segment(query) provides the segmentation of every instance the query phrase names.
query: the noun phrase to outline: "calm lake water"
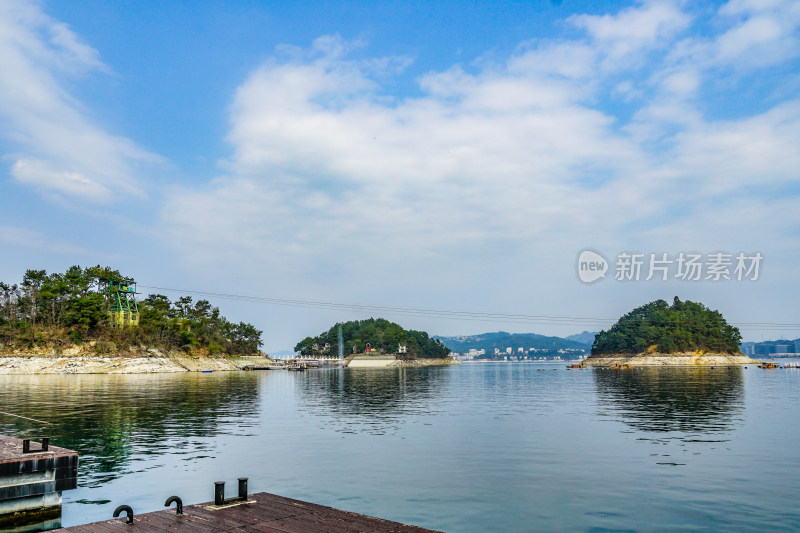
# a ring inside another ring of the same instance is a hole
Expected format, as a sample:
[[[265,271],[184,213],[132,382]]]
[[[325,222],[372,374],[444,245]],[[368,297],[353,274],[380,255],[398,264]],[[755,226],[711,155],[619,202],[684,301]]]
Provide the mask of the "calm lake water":
[[[48,427],[0,415],[0,433],[24,437],[51,436],[51,442],[80,452],[79,489],[64,493],[63,526],[108,519],[117,505],[130,504],[138,514],[161,509],[165,499],[174,493],[190,504],[213,500],[213,481],[226,480],[228,493],[236,493],[236,477],[249,476],[251,492],[268,492],[445,531],[800,531],[800,428],[796,422],[800,401],[800,370],[727,369],[566,370],[563,365],[480,363],[420,369],[318,369],[296,374],[283,371],[168,375],[0,376],[0,409],[50,422]]]

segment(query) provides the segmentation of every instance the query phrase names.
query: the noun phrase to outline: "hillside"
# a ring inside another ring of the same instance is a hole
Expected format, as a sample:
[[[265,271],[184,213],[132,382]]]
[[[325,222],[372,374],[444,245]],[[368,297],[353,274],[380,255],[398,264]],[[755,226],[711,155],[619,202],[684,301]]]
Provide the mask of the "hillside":
[[[570,340],[581,343],[591,346],[595,339],[597,332],[590,332],[586,330],[578,334],[570,335],[564,338]]]
[[[531,333],[516,334],[500,331],[468,336],[434,337],[455,353],[467,353],[473,349],[478,351],[485,350],[485,354],[477,357],[484,359],[494,359],[507,356],[507,349],[511,348],[513,356],[521,355],[518,349],[522,348],[524,357],[542,357],[563,356],[563,350],[575,356],[588,352],[591,345],[554,336],[547,336]],[[500,355],[495,355],[495,349],[500,351]]]
[[[258,355],[262,332],[250,324],[229,322],[208,300],[193,301],[188,295],[172,301],[164,295],[153,294],[143,298],[139,297],[133,280],[116,270],[98,266],[84,268],[72,266],[63,273],[48,273],[43,270],[27,270],[20,283],[0,283],[0,352],[5,353],[73,353],[118,354],[132,347],[198,355]]]
[[[718,311],[711,310],[702,304],[689,301],[682,301],[676,296],[671,307],[665,300],[657,300],[634,309],[619,319],[609,330],[598,333],[592,348],[592,355],[613,354],[635,354],[647,351],[665,354],[698,351],[733,354],[739,353],[741,338],[739,330],[728,323]]]
[[[336,355],[339,350],[339,334],[341,330],[342,342],[342,351],[344,355],[363,353],[369,348],[377,354],[395,354],[400,352],[409,358],[446,358],[450,351],[440,341],[429,337],[426,332],[403,329],[400,325],[381,318],[351,321],[333,325],[329,330],[314,337],[306,337],[293,348],[302,355]]]

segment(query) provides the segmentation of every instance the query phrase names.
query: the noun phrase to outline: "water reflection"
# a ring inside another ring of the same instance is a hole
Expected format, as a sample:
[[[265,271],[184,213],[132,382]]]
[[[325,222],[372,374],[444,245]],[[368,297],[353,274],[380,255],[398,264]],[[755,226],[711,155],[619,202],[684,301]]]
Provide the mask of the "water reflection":
[[[18,418],[0,416],[0,433],[23,437],[49,436],[53,443],[79,452],[81,464],[81,486],[99,486],[132,471],[134,462],[150,455],[184,454],[196,457],[208,452],[208,439],[223,432],[242,431],[255,424],[258,393],[258,377],[250,373],[193,374],[174,375],[142,375],[0,376],[0,405],[4,406],[3,410],[49,423],[45,425]]]
[[[398,430],[403,421],[411,414],[431,413],[437,397],[440,393],[447,367],[430,367],[426,368],[352,369],[323,369],[307,372],[297,380],[297,389],[301,397],[300,410],[325,417],[335,430],[347,433],[365,432],[375,434],[384,434]]]
[[[596,369],[593,373],[601,407],[637,430],[655,432],[709,433],[730,431],[741,417],[744,399],[743,371],[740,367],[724,368],[641,368],[633,370]]]

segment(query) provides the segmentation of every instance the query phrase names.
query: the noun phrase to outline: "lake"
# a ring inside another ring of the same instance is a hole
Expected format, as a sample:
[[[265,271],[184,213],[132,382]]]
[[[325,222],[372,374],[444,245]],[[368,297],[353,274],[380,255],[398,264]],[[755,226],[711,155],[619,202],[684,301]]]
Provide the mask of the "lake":
[[[444,531],[797,531],[800,527],[800,428],[796,422],[800,399],[800,369],[659,368],[630,370],[593,369],[567,370],[563,364],[474,363],[456,366],[406,369],[317,369],[304,372],[266,371],[204,374],[24,376],[0,376],[0,410],[50,422],[48,426],[0,415],[0,433],[20,437],[50,436],[51,443],[80,452],[79,489],[64,492],[63,526],[109,519],[116,505],[128,504],[138,513],[160,510],[166,497],[176,494],[187,504],[213,500],[213,481],[226,480],[229,494],[236,494],[236,477],[249,476],[250,492],[267,492]]]

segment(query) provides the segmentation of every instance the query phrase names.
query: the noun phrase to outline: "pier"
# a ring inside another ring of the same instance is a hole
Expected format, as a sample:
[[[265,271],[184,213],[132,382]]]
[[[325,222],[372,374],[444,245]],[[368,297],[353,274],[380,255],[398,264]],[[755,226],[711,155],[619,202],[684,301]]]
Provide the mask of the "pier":
[[[47,437],[37,442],[30,439],[20,439],[0,435],[0,530],[19,528],[31,523],[59,525],[61,513],[62,491],[77,488],[78,452],[50,445]]]
[[[261,532],[266,533],[378,532],[395,533],[427,533],[431,530],[267,493],[248,494],[248,478],[238,478],[238,496],[225,499],[224,482],[214,482],[214,501],[184,507],[181,499],[174,495],[166,499],[163,510],[140,514],[127,505],[120,505],[108,520],[60,529],[62,491],[77,488],[78,452],[51,445],[46,437],[39,442],[0,435],[0,531],[51,531],[79,533],[105,533],[117,531],[158,533],[181,531],[196,533],[216,532],[227,533]]]
[[[227,500],[217,492],[215,501],[183,507],[175,498],[169,498],[170,504],[179,503],[183,514],[175,507],[139,515],[120,512],[120,517],[100,522],[57,529],[58,533],[110,533],[124,531],[129,533],[142,532],[158,533],[184,531],[195,533],[217,532],[228,533],[260,532],[267,533],[349,533],[364,532],[407,533],[430,533],[434,530],[412,526],[267,493],[257,493]]]

